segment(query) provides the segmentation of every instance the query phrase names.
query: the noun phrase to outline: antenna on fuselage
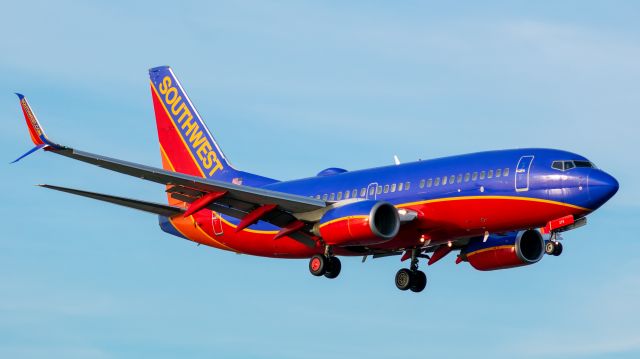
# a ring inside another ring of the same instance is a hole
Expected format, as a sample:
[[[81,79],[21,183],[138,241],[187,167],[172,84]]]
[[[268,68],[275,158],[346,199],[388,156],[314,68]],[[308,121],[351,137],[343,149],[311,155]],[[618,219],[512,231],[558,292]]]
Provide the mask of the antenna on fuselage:
[[[397,155],[394,155],[394,159],[395,165],[400,165],[400,161]]]

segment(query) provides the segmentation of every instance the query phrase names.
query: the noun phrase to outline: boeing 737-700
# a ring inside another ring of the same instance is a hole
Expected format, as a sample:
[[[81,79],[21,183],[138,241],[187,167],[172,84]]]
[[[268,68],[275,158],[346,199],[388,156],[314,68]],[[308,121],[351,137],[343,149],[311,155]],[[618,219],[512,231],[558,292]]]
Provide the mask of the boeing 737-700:
[[[165,66],[149,69],[151,94],[155,115],[162,169],[89,153],[55,143],[47,136],[24,96],[18,95],[34,148],[16,160],[17,161],[39,149],[163,185],[168,203],[156,203],[52,185],[41,185],[47,188],[121,205],[158,215],[160,228],[169,234],[212,247],[238,253],[277,258],[308,258],[311,275],[335,279],[341,271],[339,256],[381,257],[396,255],[410,264],[396,273],[395,284],[401,290],[422,291],[427,283],[426,274],[418,269],[419,259],[426,259],[432,265],[452,252],[456,253],[456,263],[467,262],[477,270],[494,270],[534,264],[546,254],[556,256],[563,252],[559,234],[586,224],[586,216],[601,206],[618,191],[618,181],[583,156],[562,150],[535,148],[489,151],[353,171],[330,167],[309,178],[281,181],[237,169],[231,165],[187,95],[171,68]]]

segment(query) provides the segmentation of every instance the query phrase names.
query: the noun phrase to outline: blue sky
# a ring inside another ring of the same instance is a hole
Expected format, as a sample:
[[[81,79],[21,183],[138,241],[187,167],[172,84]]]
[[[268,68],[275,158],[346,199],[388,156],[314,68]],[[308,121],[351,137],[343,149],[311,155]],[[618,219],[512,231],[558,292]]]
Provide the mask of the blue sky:
[[[640,263],[636,224],[640,209],[638,145],[640,84],[640,5],[634,1],[459,2],[455,5],[415,1],[295,2],[107,2],[88,5],[74,2],[6,2],[0,15],[0,89],[0,105],[2,153],[3,233],[0,237],[0,357],[22,358],[221,357],[229,358],[438,357],[633,358],[640,356]],[[360,258],[344,259],[342,277],[333,281],[311,277],[303,260],[284,261],[232,254],[190,243],[160,232],[154,216],[33,187],[38,183],[58,184],[156,201],[165,199],[161,187],[40,152],[15,166],[7,164],[30,147],[14,90],[25,93],[52,139],[76,148],[157,166],[160,162],[146,69],[165,64],[173,67],[224,150],[237,167],[280,179],[309,176],[330,165],[353,169],[390,164],[395,153],[404,161],[491,149],[535,146],[561,148],[581,153],[618,178],[622,186],[617,196],[590,217],[588,226],[566,234],[564,254],[521,269],[483,273],[449,258],[428,269],[429,286],[420,296],[397,291],[392,276],[402,266],[397,257],[360,263]]]

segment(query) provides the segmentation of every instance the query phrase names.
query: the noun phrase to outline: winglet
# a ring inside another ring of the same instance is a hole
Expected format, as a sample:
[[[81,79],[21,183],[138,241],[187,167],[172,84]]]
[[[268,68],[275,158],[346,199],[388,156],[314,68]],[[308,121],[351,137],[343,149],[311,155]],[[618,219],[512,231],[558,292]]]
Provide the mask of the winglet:
[[[35,146],[35,147],[30,150],[12,162],[14,163],[42,148],[51,147],[54,149],[63,149],[64,147],[49,140],[43,128],[38,121],[35,115],[23,94],[16,93],[20,101],[20,105],[26,122],[31,139]]]

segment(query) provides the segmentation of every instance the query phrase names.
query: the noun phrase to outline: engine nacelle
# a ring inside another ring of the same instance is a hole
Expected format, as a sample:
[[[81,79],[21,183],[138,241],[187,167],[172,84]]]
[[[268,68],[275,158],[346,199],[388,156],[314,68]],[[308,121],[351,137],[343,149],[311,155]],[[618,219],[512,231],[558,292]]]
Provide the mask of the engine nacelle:
[[[537,262],[544,256],[544,240],[540,232],[536,230],[528,230],[511,233],[507,235],[490,235],[485,243],[482,238],[472,240],[468,245],[461,250],[460,255],[461,259],[469,262],[475,269],[485,271],[510,268],[532,264]]]
[[[397,208],[388,202],[369,200],[350,203],[328,210],[323,216],[314,229],[314,232],[323,238],[324,242],[330,245],[345,246],[365,246],[384,242],[396,237],[400,227],[400,221]]]

